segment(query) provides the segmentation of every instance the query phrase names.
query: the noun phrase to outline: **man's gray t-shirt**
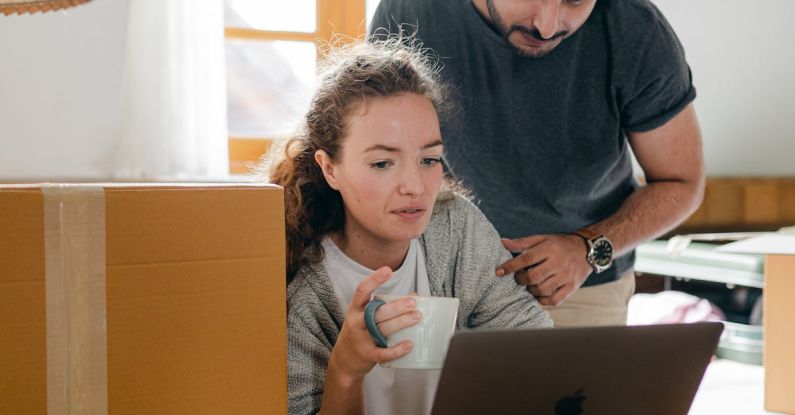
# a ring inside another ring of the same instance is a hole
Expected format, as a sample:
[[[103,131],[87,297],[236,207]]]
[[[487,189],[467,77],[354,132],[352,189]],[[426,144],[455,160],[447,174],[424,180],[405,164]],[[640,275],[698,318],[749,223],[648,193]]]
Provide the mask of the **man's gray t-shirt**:
[[[417,38],[440,58],[442,79],[449,88],[457,111],[441,120],[447,164],[453,174],[473,191],[479,206],[503,237],[514,238],[538,234],[569,233],[611,216],[636,189],[625,131],[647,131],[659,127],[675,116],[695,98],[690,71],[678,39],[661,13],[648,0],[598,0],[591,15],[582,27],[543,58],[530,58],[517,55],[480,15],[469,0],[382,0],[371,24],[371,33],[384,35],[383,27],[395,33],[399,24],[410,24],[403,32],[416,30]],[[590,275],[584,285],[594,285],[615,280],[634,265],[634,253],[615,259],[615,265],[603,273]]]

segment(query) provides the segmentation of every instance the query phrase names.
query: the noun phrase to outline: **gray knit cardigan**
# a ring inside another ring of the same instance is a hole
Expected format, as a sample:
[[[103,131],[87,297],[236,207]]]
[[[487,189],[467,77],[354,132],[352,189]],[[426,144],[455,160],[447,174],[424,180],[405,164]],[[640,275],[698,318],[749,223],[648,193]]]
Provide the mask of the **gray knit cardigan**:
[[[552,326],[552,322],[548,315],[524,288],[516,284],[512,275],[495,277],[495,267],[511,257],[501,244],[497,232],[477,207],[459,195],[441,195],[435,205],[430,223],[420,238],[420,245],[424,251],[432,296],[456,297],[460,299],[457,325],[457,329],[486,328],[531,328]],[[288,390],[290,414],[313,414],[319,411],[323,392],[325,374],[330,355],[343,323],[343,313],[323,263],[302,267],[287,288],[288,312]]]

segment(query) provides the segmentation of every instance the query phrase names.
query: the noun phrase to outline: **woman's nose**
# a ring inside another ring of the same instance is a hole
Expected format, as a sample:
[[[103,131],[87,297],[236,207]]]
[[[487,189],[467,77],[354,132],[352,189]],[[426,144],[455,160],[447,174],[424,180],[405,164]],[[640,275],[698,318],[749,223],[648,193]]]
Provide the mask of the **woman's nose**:
[[[404,168],[400,176],[400,180],[398,190],[400,194],[411,195],[415,196],[420,195],[424,192],[424,182],[418,167],[413,167],[411,168]]]

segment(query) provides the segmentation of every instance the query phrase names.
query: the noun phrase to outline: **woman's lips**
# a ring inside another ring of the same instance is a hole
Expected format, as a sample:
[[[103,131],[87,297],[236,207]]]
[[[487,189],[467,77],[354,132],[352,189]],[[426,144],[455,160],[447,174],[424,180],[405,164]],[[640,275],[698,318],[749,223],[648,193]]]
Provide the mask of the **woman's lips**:
[[[406,209],[402,209],[396,210],[392,212],[401,218],[407,220],[415,220],[420,218],[424,216],[426,210],[422,208],[408,208]]]

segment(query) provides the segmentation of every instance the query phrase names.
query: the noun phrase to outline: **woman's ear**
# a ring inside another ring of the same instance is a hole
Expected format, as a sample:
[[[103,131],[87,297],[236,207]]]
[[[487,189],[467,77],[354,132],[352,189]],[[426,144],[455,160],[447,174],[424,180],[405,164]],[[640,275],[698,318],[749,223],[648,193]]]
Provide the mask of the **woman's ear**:
[[[315,160],[321,169],[326,180],[330,187],[336,190],[339,190],[337,183],[337,179],[334,175],[334,167],[335,167],[331,158],[324,150],[317,150],[315,153]]]

